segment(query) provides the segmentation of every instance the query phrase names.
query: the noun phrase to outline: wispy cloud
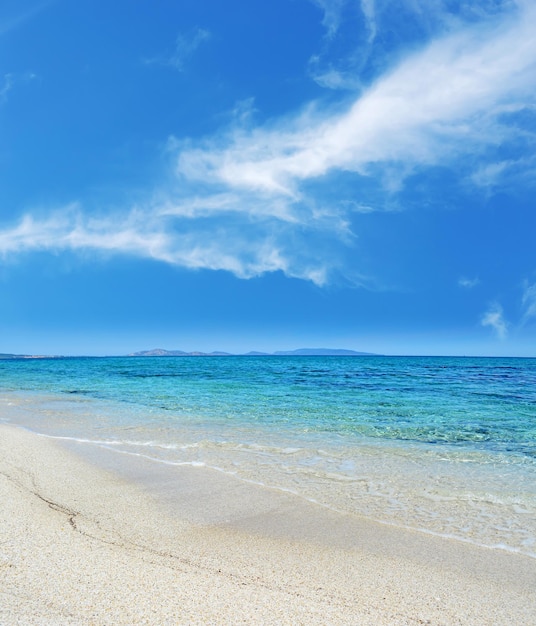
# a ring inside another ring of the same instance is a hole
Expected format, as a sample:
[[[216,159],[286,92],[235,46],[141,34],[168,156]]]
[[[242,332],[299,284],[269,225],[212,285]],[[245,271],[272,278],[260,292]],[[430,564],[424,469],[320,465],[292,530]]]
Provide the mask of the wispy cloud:
[[[454,4],[448,0],[416,0],[394,3],[389,0],[310,0],[323,11],[323,23],[326,29],[324,44],[321,50],[312,55],[310,62],[311,75],[319,85],[332,89],[343,89],[358,90],[370,83],[399,60],[409,46],[414,49],[423,45],[429,40],[458,30],[465,25],[488,20],[509,12],[516,5],[515,0],[460,0]]]
[[[189,33],[179,33],[176,39],[174,52],[170,56],[162,57],[154,57],[145,61],[148,64],[157,64],[170,66],[181,72],[185,70],[189,61],[196,51],[202,44],[210,39],[210,31],[198,27]]]
[[[531,284],[527,281],[525,281],[523,289],[522,302],[523,309],[522,324],[524,324],[533,319],[536,318],[536,283]]]
[[[519,330],[528,323],[536,319],[536,283],[530,283],[526,279],[522,285],[523,290],[521,300],[521,315],[517,319],[513,325],[514,330]],[[490,327],[500,339],[504,339],[508,334],[511,324],[505,320],[503,309],[499,303],[493,301],[481,319],[481,325]]]
[[[13,79],[11,74],[6,74],[3,78],[3,83],[0,87],[0,103],[6,102],[8,92],[12,89],[13,85]]]
[[[305,227],[302,235],[286,229],[276,221],[267,229],[265,224],[252,225],[245,230],[242,221],[227,218],[223,220],[209,219],[204,226],[197,221],[191,222],[191,214],[200,208],[192,201],[191,205],[154,207],[150,209],[134,209],[124,214],[93,218],[87,216],[76,203],[43,218],[36,218],[26,214],[16,225],[0,231],[0,254],[5,258],[22,253],[34,252],[91,251],[101,254],[123,254],[147,258],[190,269],[224,270],[243,278],[250,278],[266,272],[282,271],[289,276],[311,281],[320,285],[326,283],[328,266],[323,262],[318,262],[316,254],[321,251],[321,257],[328,256],[321,249],[324,244],[320,241],[315,249],[310,248]],[[219,207],[217,202],[203,208],[207,215],[227,210],[229,199],[221,198]]]
[[[185,64],[202,43],[206,41],[210,38],[209,30],[198,28],[192,33],[187,35],[185,34],[180,34],[177,38],[175,52],[169,61],[172,66],[181,71],[184,69]]]
[[[356,2],[353,0],[311,0],[314,4],[320,8],[323,13],[323,19],[322,23],[326,30],[326,38],[331,39],[336,35],[347,18],[349,12],[355,18],[363,17],[365,21],[369,41],[372,41],[376,35],[376,10],[377,0],[360,0]]]
[[[483,164],[470,176],[471,182],[491,194],[500,186],[504,188],[507,187],[513,189],[517,186],[522,185],[524,186],[529,185],[533,186],[536,180],[536,155],[532,154],[524,154],[516,159],[498,160]]]
[[[531,24],[536,12],[533,7],[529,12],[488,28],[467,28],[432,43],[420,52],[409,57],[395,69],[378,81],[343,113],[318,110],[312,107],[293,119],[245,133],[239,130],[178,151],[178,173],[188,180],[287,198],[289,205],[307,198],[305,183],[318,182],[332,172],[353,172],[359,176],[384,177],[398,164],[397,178],[401,172],[413,173],[416,169],[439,164],[450,165],[467,155],[483,157],[487,148],[508,140],[516,129],[504,119],[504,110],[520,110],[533,104],[535,97],[536,40],[533,36]]]
[[[458,285],[466,289],[471,289],[478,285],[480,281],[477,277],[473,278],[461,277],[458,281]]]
[[[13,30],[19,27],[53,4],[57,0],[49,0],[47,1],[38,3],[31,7],[14,15],[7,16],[5,15],[0,15],[0,36],[4,35]]]
[[[310,0],[322,10],[325,35],[320,50],[311,56],[309,63],[309,75],[321,86],[329,89],[358,90],[363,86],[361,72],[366,66],[372,52],[372,45],[376,36],[375,5],[375,0],[363,0],[359,3],[348,0]]]
[[[361,9],[367,23],[368,37],[369,44],[375,40],[377,32],[376,15],[376,4],[375,0],[361,0]]]
[[[253,127],[251,117],[237,115],[235,122],[218,134],[201,140],[176,139],[169,144],[175,165],[173,177],[159,195],[163,199],[96,221],[79,209],[40,220],[29,217],[16,226],[0,231],[0,249],[5,255],[30,250],[88,249],[136,254],[187,267],[226,270],[244,278],[275,270],[324,285],[338,271],[358,284],[364,279],[344,262],[345,245],[354,243],[352,224],[357,212],[379,210],[407,183],[410,175],[437,166],[452,167],[469,179],[476,160],[480,169],[496,161],[496,145],[508,146],[510,141],[533,147],[531,133],[523,133],[518,113],[536,105],[536,39],[532,30],[536,19],[536,6],[532,2],[494,20],[471,20],[423,46],[382,76],[345,107],[323,108],[312,103],[296,114]],[[178,43],[176,61],[178,70],[209,34],[201,29]],[[481,322],[502,334],[507,332],[500,308],[488,311]],[[328,18],[327,7],[345,7],[345,2],[317,2],[326,8],[325,28],[340,29],[335,13]],[[376,3],[366,3],[369,21],[377,23]],[[352,194],[345,194],[340,181],[351,182]]]
[[[506,160],[498,162],[486,164],[473,173],[472,177],[472,181],[476,184],[483,187],[494,187],[498,181],[502,179],[505,172],[512,165],[511,161]]]
[[[328,38],[333,36],[339,28],[342,11],[347,3],[347,0],[313,0],[311,1],[323,11],[323,24],[326,29]]]
[[[497,302],[491,304],[486,313],[482,316],[481,321],[482,326],[487,327],[491,327],[496,334],[501,339],[507,338],[508,330],[508,324],[504,318],[502,307]]]
[[[8,93],[12,91],[16,84],[21,84],[28,83],[36,79],[36,75],[32,72],[28,72],[21,75],[15,75],[11,73],[5,74],[3,78],[3,82],[0,84],[0,104],[7,102],[8,98]]]

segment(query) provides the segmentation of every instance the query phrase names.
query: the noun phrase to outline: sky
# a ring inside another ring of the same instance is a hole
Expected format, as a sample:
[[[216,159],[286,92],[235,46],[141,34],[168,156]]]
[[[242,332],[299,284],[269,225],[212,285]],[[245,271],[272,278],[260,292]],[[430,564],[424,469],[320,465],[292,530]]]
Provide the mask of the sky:
[[[305,347],[343,348],[386,354],[536,356],[536,1],[522,0],[173,0],[4,0],[0,7],[0,353],[114,355],[154,348],[234,352],[287,350]]]

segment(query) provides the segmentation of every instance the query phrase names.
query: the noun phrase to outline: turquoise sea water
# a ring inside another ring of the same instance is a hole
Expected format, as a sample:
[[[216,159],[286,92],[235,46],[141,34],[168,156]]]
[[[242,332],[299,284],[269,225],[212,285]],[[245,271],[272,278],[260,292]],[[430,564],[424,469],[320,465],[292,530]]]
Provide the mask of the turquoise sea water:
[[[536,556],[536,359],[401,357],[126,357],[0,361],[0,418],[49,436],[74,439],[88,446],[104,446],[117,452],[146,456],[160,463],[211,467],[243,480],[294,493],[322,506],[388,523]]]

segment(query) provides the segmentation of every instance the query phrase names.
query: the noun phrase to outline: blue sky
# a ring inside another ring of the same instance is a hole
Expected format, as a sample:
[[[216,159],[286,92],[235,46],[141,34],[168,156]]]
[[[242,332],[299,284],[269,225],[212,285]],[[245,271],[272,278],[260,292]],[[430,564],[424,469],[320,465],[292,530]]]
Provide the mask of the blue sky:
[[[334,347],[392,354],[463,354],[536,356],[536,107],[536,3],[531,1],[353,0],[192,1],[5,0],[0,11],[0,352],[70,354],[119,354],[156,347],[188,350],[267,351],[305,347]]]

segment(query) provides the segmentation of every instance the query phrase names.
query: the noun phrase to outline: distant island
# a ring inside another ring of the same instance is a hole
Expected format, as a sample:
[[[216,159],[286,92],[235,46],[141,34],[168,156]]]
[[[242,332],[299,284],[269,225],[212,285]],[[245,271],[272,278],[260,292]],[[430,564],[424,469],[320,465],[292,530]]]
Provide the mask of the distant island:
[[[188,352],[179,350],[167,350],[159,348],[149,350],[141,351],[128,354],[127,357],[197,357],[240,356],[252,357],[253,356],[381,356],[374,353],[361,352],[345,349],[309,348],[305,348],[289,351],[262,352],[258,351],[252,351],[245,353],[231,353],[220,351],[207,352],[195,351]],[[8,353],[0,353],[0,360],[43,359],[92,358],[80,356],[40,355],[14,354]]]
[[[254,351],[242,354],[234,354],[218,351],[208,353],[195,351],[193,352],[188,352],[177,350],[168,350],[157,348],[149,350],[132,353],[128,355],[132,357],[177,356],[379,356],[373,353],[361,352],[351,350],[343,349],[311,348],[306,348],[289,351],[278,351],[270,353]]]
[[[132,353],[126,356],[134,357],[147,356],[151,357],[156,356],[234,356],[230,353],[217,351],[207,353],[197,351],[187,352],[179,350],[166,350],[158,348],[149,350]]]
[[[0,353],[0,360],[7,360],[30,359],[44,359],[59,358],[63,358],[58,356],[36,355],[24,355],[18,354]]]

